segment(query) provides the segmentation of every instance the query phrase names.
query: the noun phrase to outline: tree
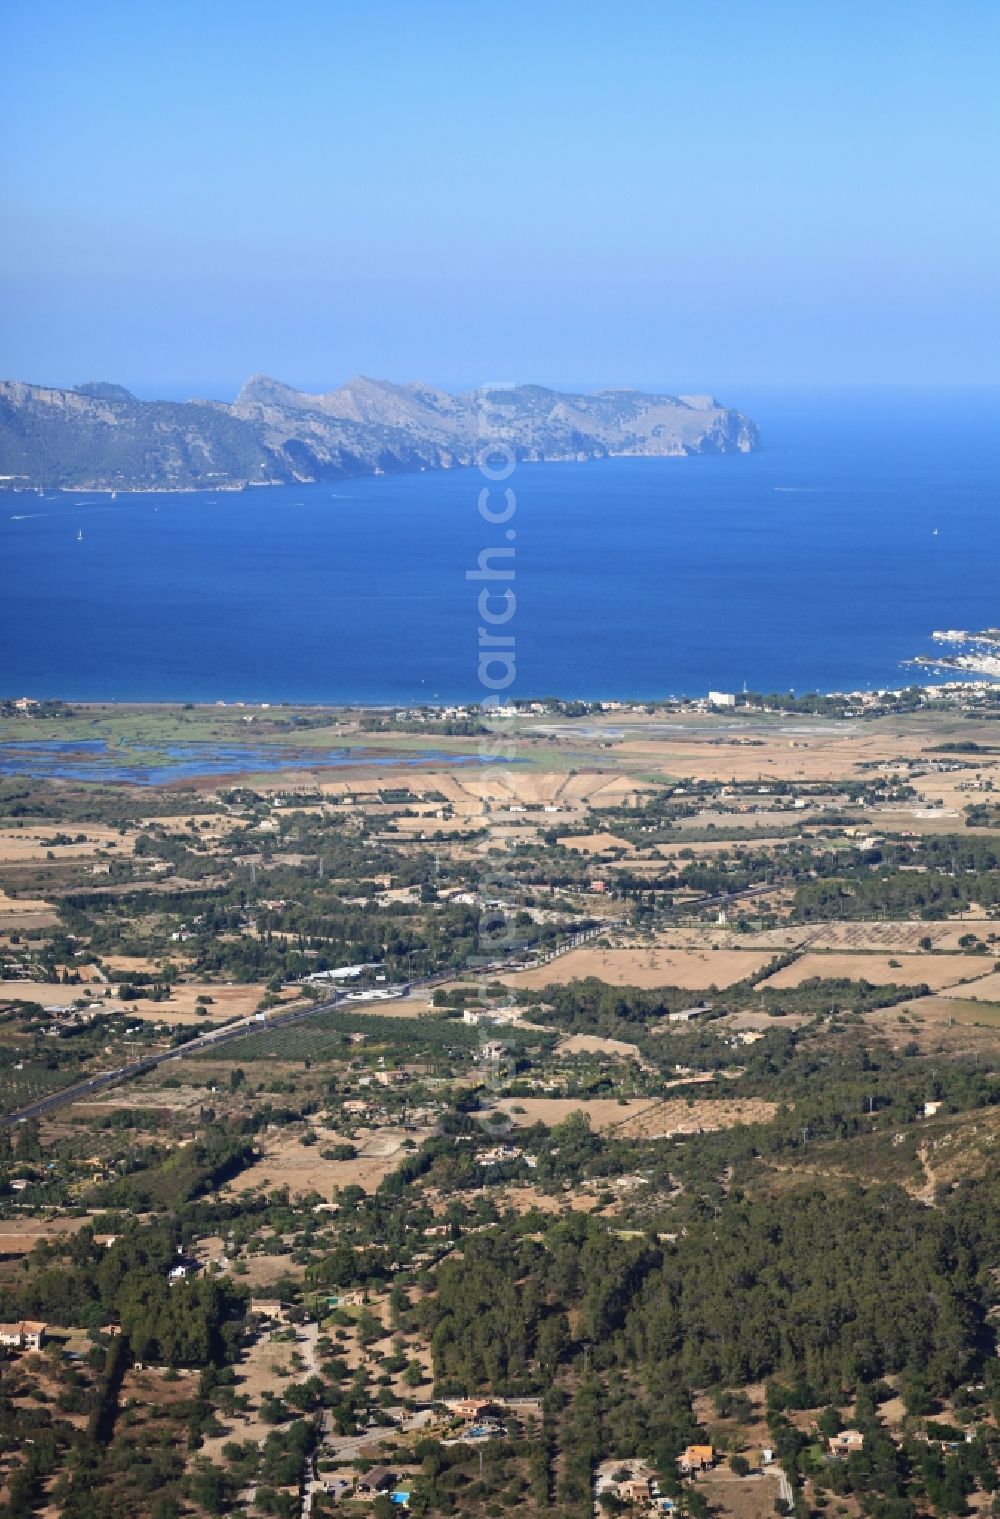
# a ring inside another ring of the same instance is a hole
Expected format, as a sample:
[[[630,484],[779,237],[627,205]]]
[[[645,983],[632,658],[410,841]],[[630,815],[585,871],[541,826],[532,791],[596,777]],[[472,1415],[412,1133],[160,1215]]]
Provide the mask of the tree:
[[[540,1325],[537,1338],[537,1357],[541,1366],[548,1371],[554,1370],[562,1361],[569,1347],[570,1337],[568,1322],[564,1313],[557,1313],[546,1318]]]
[[[843,1430],[843,1422],[837,1409],[831,1405],[822,1411],[817,1422],[820,1433],[828,1440]]]

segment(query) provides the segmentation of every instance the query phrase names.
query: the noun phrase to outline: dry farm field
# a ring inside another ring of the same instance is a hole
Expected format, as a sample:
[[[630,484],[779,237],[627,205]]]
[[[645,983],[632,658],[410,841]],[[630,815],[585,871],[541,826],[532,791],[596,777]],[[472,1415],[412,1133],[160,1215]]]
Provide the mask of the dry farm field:
[[[635,853],[636,845],[609,832],[596,832],[586,835],[570,835],[559,838],[559,842],[566,848],[585,855],[595,855],[618,852],[627,856]]]
[[[959,998],[990,1003],[1000,1003],[1000,970],[990,969],[997,962],[979,960],[985,973],[959,985],[942,988],[942,996]]]
[[[834,922],[809,930],[809,948],[820,950],[834,950],[916,953],[922,951],[922,941],[929,938],[932,951],[959,951],[962,937],[971,933],[984,940],[992,932],[1000,935],[1000,925],[998,921],[967,914],[955,919],[875,922]]]
[[[622,1136],[651,1139],[676,1134],[705,1132],[769,1120],[777,1109],[778,1104],[758,1099],[719,1098],[715,1100],[677,1097],[660,1100],[646,1098],[618,1099],[523,1098],[502,1100],[497,1106],[510,1114],[516,1126],[530,1126],[540,1121],[549,1126],[558,1124],[574,1113],[584,1113],[595,1131],[614,1131]]]
[[[313,1131],[317,1143],[302,1144],[304,1130],[298,1127],[292,1133],[283,1128],[268,1130],[261,1140],[262,1156],[257,1162],[225,1185],[223,1192],[238,1194],[287,1186],[292,1197],[300,1197],[316,1191],[327,1201],[336,1191],[352,1184],[372,1193],[383,1178],[396,1168],[405,1155],[418,1147],[433,1132],[428,1129],[379,1128],[374,1130],[359,1128],[351,1141],[357,1152],[355,1159],[341,1160],[324,1159],[321,1152],[346,1142],[343,1134],[317,1126]]]
[[[0,827],[0,866],[44,862],[52,856],[57,862],[92,857],[101,849],[125,857],[134,854],[136,835],[134,831],[122,833],[115,827],[90,823],[79,826],[59,827],[51,825],[16,828]],[[65,843],[55,843],[56,837],[71,840]]]
[[[94,976],[78,985],[16,980],[0,981],[0,1002],[19,1000],[36,1002],[43,1007],[69,1007],[78,1002],[106,1002],[109,1011],[127,1011],[129,1016],[159,1024],[186,1025],[206,1020],[217,1023],[252,1014],[267,991],[263,983],[226,985],[210,982],[175,982],[168,1000],[157,1000],[139,995],[123,1004],[117,995],[117,985],[111,988],[111,998],[104,997],[109,988]],[[291,1003],[297,997],[292,988],[282,994],[282,999]],[[198,1003],[199,996],[210,998],[209,1002]]]
[[[913,954],[883,955],[831,951],[826,953],[808,952],[760,984],[758,990],[765,994],[769,989],[793,988],[812,978],[844,978],[855,981],[866,980],[874,985],[898,984],[902,986],[927,984],[933,992],[954,985],[961,979],[981,976],[990,966],[979,956]]]
[[[588,1054],[606,1055],[613,1058],[629,1058],[639,1061],[643,1058],[635,1045],[621,1040],[593,1035],[575,1034],[560,1039],[553,1052],[556,1056]]]
[[[503,976],[503,980],[515,988],[538,990],[552,984],[566,984],[574,980],[595,977],[611,985],[652,989],[671,985],[701,992],[712,986],[724,988],[760,971],[773,957],[774,951],[749,949],[688,949],[668,950],[656,946],[621,949],[602,949],[596,945],[573,950],[538,968]]]

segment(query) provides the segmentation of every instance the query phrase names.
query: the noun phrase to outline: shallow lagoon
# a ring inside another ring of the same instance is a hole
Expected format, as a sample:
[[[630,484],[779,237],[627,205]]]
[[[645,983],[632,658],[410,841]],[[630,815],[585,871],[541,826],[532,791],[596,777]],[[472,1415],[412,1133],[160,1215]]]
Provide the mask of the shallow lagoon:
[[[378,762],[379,769],[412,767],[429,763],[480,764],[479,756],[449,754],[430,749],[395,755],[365,748],[305,749],[275,744],[266,745],[197,743],[185,745],[168,745],[150,750],[151,764],[122,763],[117,748],[101,740],[0,742],[0,774],[88,782],[112,781],[154,786],[207,776],[263,773],[294,770],[359,768]],[[131,758],[143,752],[143,746],[131,744],[127,752]]]

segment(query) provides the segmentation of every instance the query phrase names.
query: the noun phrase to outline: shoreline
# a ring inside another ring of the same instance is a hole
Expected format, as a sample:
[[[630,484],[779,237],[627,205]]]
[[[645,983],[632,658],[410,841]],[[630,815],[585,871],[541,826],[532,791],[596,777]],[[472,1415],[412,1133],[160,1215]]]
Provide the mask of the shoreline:
[[[490,703],[487,714],[501,717],[558,715],[561,707],[582,707],[610,713],[649,708],[732,719],[744,716],[807,716],[799,704],[812,701],[864,702],[901,700],[915,692],[927,697],[984,694],[1000,690],[1000,672],[889,687],[812,689],[799,692],[756,689],[732,694],[733,701],[712,701],[719,693],[655,695],[571,695],[543,698],[527,695],[510,696],[505,703]],[[259,716],[283,717],[293,713],[398,714],[401,720],[419,714],[471,717],[484,715],[481,700],[470,698],[423,698],[417,702],[381,698],[205,697],[123,697],[0,694],[0,708],[25,702],[29,705],[6,715],[8,720],[18,717],[41,722],[51,719],[32,713],[31,707],[44,704],[124,715],[131,711],[146,713],[189,711],[204,715],[245,713],[248,724]],[[917,655],[905,664],[945,667],[946,661]],[[760,705],[753,697],[779,702],[789,698],[789,706]],[[948,666],[949,676],[966,667]]]
[[[85,494],[123,496],[214,494],[241,494],[251,490],[292,489],[333,486],[355,480],[389,479],[422,475],[455,474],[465,470],[475,472],[477,468],[475,460],[462,460],[450,464],[428,465],[410,469],[376,469],[332,475],[324,479],[309,478],[286,480],[239,480],[216,484],[166,485],[85,484],[72,485],[34,482],[21,485],[4,482],[0,488],[0,497],[48,494],[59,495]],[[516,467],[577,464],[581,466],[614,462],[625,459],[659,461],[736,457],[764,451],[759,444],[749,451],[736,448],[666,452],[628,452],[595,454],[582,457],[576,454],[554,455],[543,458],[519,458]]]
[[[848,736],[880,732],[896,721],[902,733],[924,718],[946,722],[953,732],[969,718],[994,723],[1000,718],[1000,692],[987,683],[966,681],[838,700],[800,698],[798,707],[752,699],[742,706],[711,704],[706,698],[684,701],[525,702],[502,710],[487,725],[481,708],[444,709],[430,705],[402,710],[349,705],[271,705],[248,709],[246,703],[91,702],[11,709],[7,702],[0,717],[0,785],[7,789],[28,783],[91,787],[123,786],[130,791],[216,792],[241,785],[353,792],[376,776],[405,793],[419,775],[441,770],[473,772],[491,757],[482,753],[484,743],[495,746],[498,733],[513,745],[507,764],[534,767],[545,752],[559,768],[577,763],[581,750],[592,750],[599,769],[615,770],[622,756],[604,752],[666,737],[685,746],[690,740],[733,752],[775,744],[791,750],[807,749],[818,732]]]

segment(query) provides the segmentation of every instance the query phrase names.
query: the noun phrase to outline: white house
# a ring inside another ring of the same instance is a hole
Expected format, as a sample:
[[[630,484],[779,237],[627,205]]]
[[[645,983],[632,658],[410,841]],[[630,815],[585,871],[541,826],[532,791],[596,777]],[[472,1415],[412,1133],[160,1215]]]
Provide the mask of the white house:
[[[47,1328],[46,1323],[34,1321],[23,1321],[15,1323],[0,1324],[0,1346],[10,1349],[25,1350],[40,1350],[44,1342]]]

